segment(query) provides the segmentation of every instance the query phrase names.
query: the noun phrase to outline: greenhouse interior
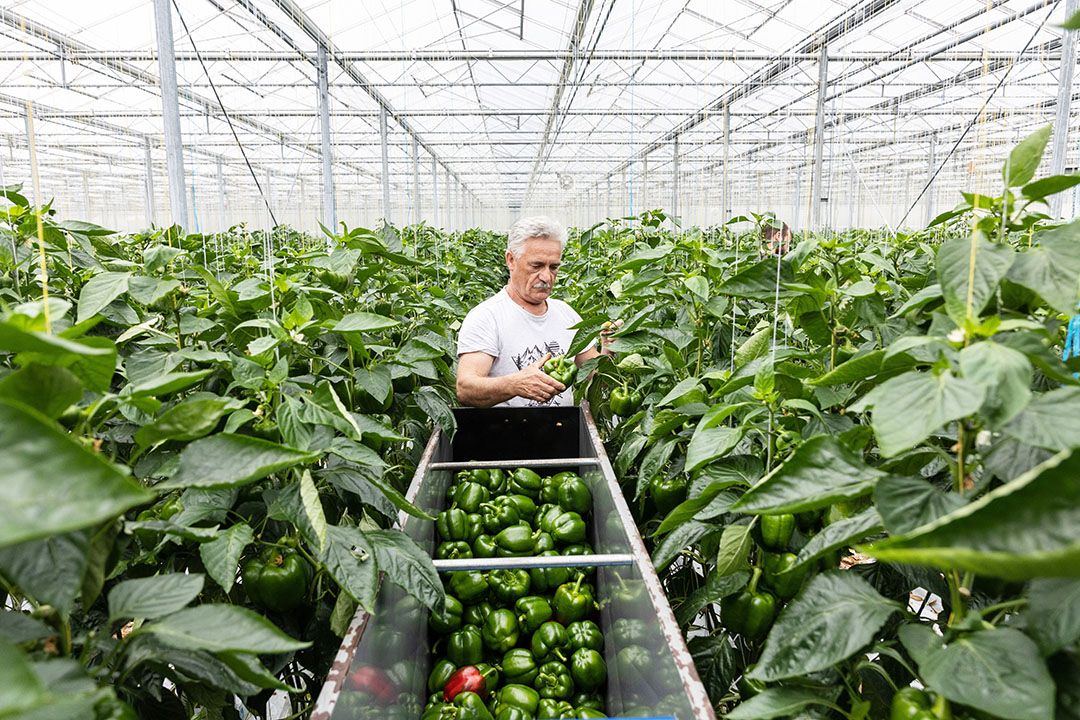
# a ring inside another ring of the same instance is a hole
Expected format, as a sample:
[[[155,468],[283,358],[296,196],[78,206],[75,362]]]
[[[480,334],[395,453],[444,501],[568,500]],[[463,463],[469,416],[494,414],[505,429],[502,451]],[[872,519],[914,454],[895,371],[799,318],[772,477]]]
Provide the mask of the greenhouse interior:
[[[1080,0],[113,0],[0,0],[0,658],[0,717],[27,720],[586,720],[1080,720],[1080,127],[1080,97],[1074,97]]]

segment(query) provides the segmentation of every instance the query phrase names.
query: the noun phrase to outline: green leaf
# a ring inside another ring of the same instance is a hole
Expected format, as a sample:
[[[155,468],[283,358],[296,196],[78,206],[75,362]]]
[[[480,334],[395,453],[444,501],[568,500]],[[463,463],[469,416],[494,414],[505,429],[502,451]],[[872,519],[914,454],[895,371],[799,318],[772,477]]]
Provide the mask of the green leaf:
[[[890,379],[867,394],[863,400],[864,405],[873,406],[872,425],[883,457],[889,458],[916,446],[947,423],[972,415],[982,406],[985,396],[983,387],[975,383],[955,376],[948,371],[937,375],[928,372],[912,371]]]
[[[734,357],[734,367],[739,368],[756,359],[764,355],[768,349],[771,342],[771,327],[767,327],[755,333],[741,344],[736,350]]]
[[[1006,434],[1030,445],[1053,451],[1068,449],[1080,444],[1080,387],[1063,387],[1048,392],[1033,399],[1003,430]]]
[[[371,505],[377,504],[370,496],[371,492],[377,493],[394,507],[414,517],[425,520],[434,520],[435,518],[408,501],[403,494],[382,478],[375,470],[365,469],[356,469],[340,467],[329,471],[325,471],[320,474],[338,487],[359,496],[361,500]],[[388,513],[388,517],[393,513]]]
[[[1068,18],[1065,23],[1060,26],[1067,30],[1076,30],[1080,29],[1080,10]]]
[[[5,611],[0,613],[0,638],[9,642],[20,644],[44,639],[55,634],[54,630],[41,621],[20,612]]]
[[[319,557],[332,577],[336,580],[340,587],[370,613],[374,610],[377,587],[378,568],[374,549],[364,533],[354,527],[330,525],[327,529],[327,543]]]
[[[1028,592],[1029,604],[1025,613],[1027,634],[1035,640],[1044,656],[1048,656],[1071,645],[1080,639],[1080,580],[1051,578],[1053,579],[1037,579],[1032,582]]]
[[[35,673],[33,668],[27,657],[8,641],[0,639],[0,717],[7,718],[23,717],[22,712],[30,709],[39,704],[47,692],[44,684]]]
[[[1054,720],[1054,684],[1034,642],[1018,630],[1004,627],[980,631],[959,638],[947,645],[928,626],[908,624],[899,629],[900,640],[918,665],[920,675],[927,685],[949,700],[986,712],[995,717],[1010,720]]]
[[[287,468],[316,461],[322,456],[318,453],[310,453],[256,438],[226,433],[222,433],[190,443],[181,453],[179,471],[170,479],[157,487],[164,489],[185,487],[222,488],[245,485]]]
[[[743,431],[741,427],[734,428],[722,426],[708,428],[698,428],[692,437],[687,450],[685,465],[685,472],[692,473],[713,460],[725,456],[733,450],[743,437]]]
[[[301,476],[299,487],[299,494],[304,514],[311,528],[312,539],[317,549],[321,549],[325,546],[327,523],[323,507],[320,499],[318,490],[313,482],[310,471],[305,469]]]
[[[851,499],[867,494],[886,473],[866,465],[859,455],[841,444],[832,436],[817,436],[800,445],[784,464],[776,468],[756,485],[749,489],[732,508],[737,511],[755,514],[799,512],[828,506],[837,501]]]
[[[715,572],[710,573],[704,586],[699,588],[692,593],[682,602],[677,604],[675,608],[676,623],[685,628],[698,614],[705,607],[737,592],[746,586],[751,574],[747,571],[741,571],[723,576]]]
[[[113,587],[108,594],[109,622],[128,618],[155,619],[175,612],[185,607],[201,593],[204,585],[204,576],[196,573],[173,573],[149,577],[125,580]]]
[[[883,526],[879,513],[872,507],[852,517],[840,520],[829,525],[813,536],[810,540],[797,554],[796,568],[824,557],[838,549],[850,546],[854,543],[882,530]]]
[[[683,279],[684,286],[694,295],[703,302],[708,301],[710,294],[709,282],[707,278],[695,274]]]
[[[731,639],[726,634],[711,636],[691,638],[686,644],[701,682],[710,697],[723,697],[738,676],[742,663],[740,655]]]
[[[1030,182],[1034,175],[1040,163],[1052,131],[1052,125],[1047,125],[1032,133],[1019,143],[1011,152],[1003,168],[1002,175],[1007,188],[1022,186]]]
[[[1022,352],[988,340],[968,346],[960,352],[958,359],[963,378],[983,387],[985,397],[980,413],[986,418],[988,427],[998,429],[1022,410],[1031,398],[1031,386],[1033,371],[1031,363]]]
[[[1040,200],[1076,186],[1080,184],[1080,175],[1057,175],[1047,177],[1027,184],[1022,189],[1022,196],[1031,199]]]
[[[77,322],[81,322],[94,316],[127,291],[128,283],[131,273],[125,272],[102,272],[91,278],[83,287],[79,296],[77,312]]]
[[[942,289],[940,284],[934,283],[923,288],[916,292],[893,313],[889,318],[894,318],[899,317],[930,303],[942,297]]]
[[[900,604],[882,597],[871,585],[852,573],[833,571],[815,576],[798,596],[780,613],[767,638],[762,654],[750,676],[765,681],[780,680],[826,669],[867,647],[890,616],[901,609]]]
[[[430,419],[444,431],[451,439],[456,431],[456,419],[449,405],[435,389],[429,386],[423,386],[413,396],[419,406]]]
[[[63,367],[51,367],[32,363],[0,379],[0,399],[14,400],[31,407],[49,418],[57,418],[68,408],[83,397],[83,385],[76,376]]]
[[[981,231],[976,230],[968,237],[961,237],[948,240],[939,247],[937,255],[937,272],[944,296],[946,312],[957,325],[963,327],[966,319],[976,320],[1013,263],[1015,253],[1011,247],[989,242]]]
[[[734,297],[766,301],[772,301],[777,293],[777,261],[769,258],[750,266],[727,279],[716,288],[715,293],[719,295],[730,295]],[[782,261],[780,269],[780,283],[779,296],[782,300],[794,294],[783,286],[794,281],[794,272],[789,261]]]
[[[1080,453],[1065,452],[973,502],[909,533],[891,537],[863,550],[881,560],[950,569],[959,569],[1014,580],[1022,580],[1037,577],[1080,577]]]
[[[671,510],[654,532],[653,536],[659,536],[669,532],[688,520],[694,519],[698,512],[707,507],[720,493],[724,489],[725,485],[717,483],[706,488],[700,495],[687,499]],[[731,499],[729,504],[735,500]]]
[[[1008,280],[1035,293],[1057,311],[1069,315],[1075,314],[1080,289],[1078,285],[1080,276],[1080,219],[1068,224],[1036,233],[1034,239],[1037,244],[1018,254],[1007,276]]]
[[[860,381],[878,374],[881,370],[882,362],[885,356],[885,351],[879,349],[852,358],[842,363],[823,375],[808,381],[813,385],[830,386],[848,384]]]
[[[4,479],[0,487],[0,547],[94,525],[154,498],[153,494],[140,487],[105,459],[57,428],[51,420],[24,406],[0,400],[0,475]]]
[[[692,393],[704,393],[704,388],[697,378],[686,378],[680,382],[665,395],[660,401],[656,403],[657,407],[663,406],[684,398]]]
[[[654,445],[643,457],[640,464],[634,498],[636,500],[641,497],[651,481],[662,469],[671,457],[678,445],[676,439],[668,439]]]
[[[353,333],[370,332],[387,329],[400,324],[397,320],[388,317],[366,312],[356,312],[347,315],[333,325],[332,330],[341,333]]]
[[[408,535],[398,530],[376,530],[365,533],[374,550],[380,570],[387,574],[388,578],[426,606],[433,609],[441,604],[444,598],[443,584],[429,556]]]
[[[724,717],[728,720],[771,720],[777,718],[788,718],[798,711],[814,705],[828,705],[829,700],[810,690],[792,687],[768,688],[736,707]]]
[[[29,597],[38,603],[51,605],[66,617],[71,613],[89,564],[90,544],[90,530],[71,532],[0,548],[0,573]]]
[[[125,388],[122,393],[123,398],[157,397],[166,395],[186,389],[197,384],[215,371],[211,369],[192,372],[171,372],[163,374],[137,384],[131,385]]]
[[[665,243],[660,245],[639,250],[618,265],[618,270],[636,270],[655,261],[663,258],[670,254],[675,248],[674,245]]]
[[[205,604],[184,609],[144,626],[138,631],[152,634],[171,647],[193,650],[206,650],[211,652],[234,651],[257,653],[283,653],[310,647],[310,642],[297,641],[287,635],[262,616],[248,609],[233,605]]]
[[[188,441],[200,438],[213,431],[217,426],[221,417],[234,408],[232,401],[224,398],[200,398],[181,403],[170,408],[150,423],[139,428],[135,435],[135,441],[142,448],[164,440],[175,440]]]
[[[246,523],[241,522],[228,528],[213,541],[199,544],[200,557],[209,576],[228,593],[235,583],[240,558],[245,548],[254,541],[254,533]]]
[[[662,570],[668,566],[683,549],[691,545],[707,535],[717,530],[715,525],[695,521],[690,521],[669,534],[664,539],[654,550],[652,560],[654,565],[658,570]]]
[[[942,492],[926,481],[918,478],[900,477],[888,477],[879,482],[874,491],[874,503],[889,532],[894,535],[901,534],[933,521],[965,505],[964,499],[956,494]]]
[[[716,566],[714,573],[721,577],[734,574],[748,567],[748,555],[752,545],[751,526],[747,524],[732,524],[725,527],[720,540]]]

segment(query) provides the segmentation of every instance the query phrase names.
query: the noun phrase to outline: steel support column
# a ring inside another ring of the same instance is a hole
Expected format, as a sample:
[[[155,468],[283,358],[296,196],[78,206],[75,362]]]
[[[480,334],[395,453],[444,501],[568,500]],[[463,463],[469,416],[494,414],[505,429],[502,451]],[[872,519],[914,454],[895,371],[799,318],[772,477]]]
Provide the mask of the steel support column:
[[[826,97],[828,68],[827,45],[822,45],[820,50],[818,88],[814,137],[814,157],[810,189],[812,204],[811,229],[820,229],[821,223],[821,212],[823,165],[823,146],[825,119],[825,101]]]
[[[437,163],[436,157],[432,156],[431,161],[431,176],[433,197],[432,208],[432,225],[436,227],[440,226],[440,213],[439,190]]]
[[[934,199],[935,193],[931,180],[936,169],[936,149],[937,139],[935,134],[929,138],[927,180],[928,185],[925,195],[926,213],[925,224],[927,227],[935,216]]]
[[[171,222],[182,227],[187,226],[187,211],[183,154],[176,73],[170,0],[154,0],[154,8],[162,105],[171,217]]]
[[[379,118],[379,125],[381,145],[381,170],[383,203],[382,201],[383,218],[386,223],[391,223],[390,196],[389,167],[388,152],[388,138],[387,115],[385,108],[381,108]]]
[[[413,224],[419,224],[421,220],[421,205],[420,192],[419,169],[419,164],[418,141],[414,136],[412,142],[413,187]]]
[[[153,175],[151,147],[149,138],[146,138],[144,147],[145,155],[145,201],[146,223],[148,227],[153,226],[155,217]]]
[[[219,203],[218,232],[224,232],[227,227],[226,220],[226,195],[224,178],[223,173],[223,161],[219,158],[216,163],[218,181]]]
[[[1065,172],[1071,96],[1076,59],[1076,32],[1066,30],[1063,34],[1061,67],[1059,73],[1059,84],[1057,102],[1057,113],[1054,127],[1050,175],[1061,175]],[[1052,217],[1061,217],[1063,208],[1064,194],[1058,193],[1051,198],[1050,207]],[[1066,0],[1065,18],[1070,18],[1075,14],[1080,6],[1080,0]]]
[[[726,222],[732,215],[729,175],[730,143],[730,105],[724,105],[723,112],[723,147],[722,170],[722,185],[721,189],[722,205],[722,222]]]
[[[322,177],[322,222],[329,229],[336,232],[336,207],[334,189],[329,112],[328,73],[328,61],[326,48],[319,44],[317,60],[317,80],[318,108],[320,125],[321,143]]]
[[[673,227],[676,223],[675,219],[679,215],[679,137],[673,139],[672,152],[672,189],[671,212]]]

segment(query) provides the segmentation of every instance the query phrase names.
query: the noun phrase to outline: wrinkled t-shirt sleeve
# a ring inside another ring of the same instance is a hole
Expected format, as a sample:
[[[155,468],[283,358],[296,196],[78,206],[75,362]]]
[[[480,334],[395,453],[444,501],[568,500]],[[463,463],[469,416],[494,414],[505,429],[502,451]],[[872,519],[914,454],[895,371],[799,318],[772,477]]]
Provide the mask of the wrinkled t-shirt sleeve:
[[[494,318],[487,308],[477,308],[466,315],[459,332],[457,354],[460,355],[472,352],[481,352],[498,358],[500,353],[498,334]]]

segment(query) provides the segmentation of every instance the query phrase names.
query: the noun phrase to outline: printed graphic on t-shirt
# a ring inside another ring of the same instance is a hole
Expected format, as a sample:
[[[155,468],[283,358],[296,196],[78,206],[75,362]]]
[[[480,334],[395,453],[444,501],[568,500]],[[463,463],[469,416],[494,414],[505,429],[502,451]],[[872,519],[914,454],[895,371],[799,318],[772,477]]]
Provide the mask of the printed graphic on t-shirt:
[[[522,369],[537,362],[550,353],[553,358],[563,354],[563,350],[557,341],[549,341],[542,345],[536,345],[526,348],[521,353],[511,356],[518,370]],[[546,402],[531,400],[527,402],[527,407],[538,407],[557,404],[559,396],[557,395]]]

